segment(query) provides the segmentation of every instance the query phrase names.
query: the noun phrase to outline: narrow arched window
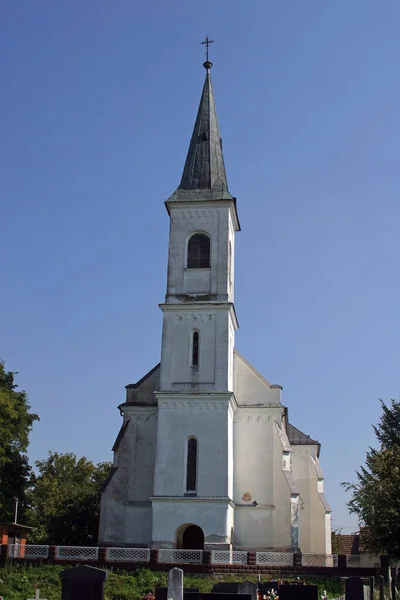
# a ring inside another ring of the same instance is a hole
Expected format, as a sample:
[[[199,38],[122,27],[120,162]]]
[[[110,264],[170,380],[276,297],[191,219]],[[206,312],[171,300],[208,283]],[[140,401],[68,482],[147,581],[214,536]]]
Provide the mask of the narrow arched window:
[[[193,235],[190,239],[188,243],[187,268],[210,268],[210,239],[207,235],[198,233]]]
[[[187,459],[186,482],[186,492],[196,492],[197,486],[197,468],[198,446],[197,439],[192,437],[188,439],[187,446]]]
[[[199,333],[198,331],[194,331],[192,337],[192,366],[199,366]]]

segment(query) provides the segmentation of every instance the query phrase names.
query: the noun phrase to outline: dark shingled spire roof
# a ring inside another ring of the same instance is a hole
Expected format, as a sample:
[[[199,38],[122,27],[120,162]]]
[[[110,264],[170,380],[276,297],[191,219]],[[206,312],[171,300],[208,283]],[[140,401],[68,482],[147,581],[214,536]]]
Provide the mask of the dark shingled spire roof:
[[[227,181],[222,150],[222,141],[220,137],[215,104],[209,71],[212,63],[207,62],[203,64],[207,70],[206,76],[196,120],[191,139],[180,185],[168,201],[192,201],[233,199],[228,190]]]

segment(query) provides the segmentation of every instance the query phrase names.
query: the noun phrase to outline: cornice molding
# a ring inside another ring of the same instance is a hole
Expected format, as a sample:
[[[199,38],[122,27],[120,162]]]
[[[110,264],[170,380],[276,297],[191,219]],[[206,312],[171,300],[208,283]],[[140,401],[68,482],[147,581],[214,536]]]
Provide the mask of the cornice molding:
[[[145,407],[143,406],[136,406],[126,405],[121,409],[124,414],[131,421],[137,421],[135,422],[144,421],[158,421],[158,406]]]
[[[164,312],[173,312],[175,311],[181,314],[184,313],[202,312],[207,311],[208,313],[211,309],[215,311],[228,311],[232,319],[235,330],[237,330],[239,326],[234,304],[235,303],[229,302],[201,301],[194,302],[179,303],[175,302],[167,303],[160,303],[159,308]]]
[[[186,400],[159,400],[159,406],[161,409],[172,410],[182,410],[203,412],[212,411],[232,411],[232,408],[229,402],[224,403],[220,402],[205,400],[200,401]]]
[[[201,211],[205,210],[214,212],[218,212],[218,208],[227,208],[231,211],[236,231],[240,231],[241,230],[237,209],[237,202],[235,196],[230,199],[212,200],[196,200],[195,202],[188,200],[184,200],[166,201],[165,204],[167,211],[170,217],[176,219],[175,218],[188,220],[192,218],[198,219],[198,216],[194,215],[194,211]],[[182,209],[186,209],[185,213],[189,212],[192,214],[184,217],[180,213],[177,217],[171,213],[182,212]]]
[[[236,399],[233,392],[209,393],[193,393],[189,394],[185,392],[153,392],[158,401],[158,407],[161,409],[171,410],[206,411],[228,411],[232,418],[237,408]]]
[[[239,410],[235,412],[234,422],[250,422],[266,424],[267,423],[271,423],[273,419],[273,416],[258,412],[253,414],[239,414],[242,412]]]
[[[228,497],[197,496],[196,497],[174,496],[154,496],[150,498],[151,503],[158,502],[176,502],[187,503],[200,502],[203,504],[206,502],[210,503],[227,504],[233,508],[236,506],[232,499]]]

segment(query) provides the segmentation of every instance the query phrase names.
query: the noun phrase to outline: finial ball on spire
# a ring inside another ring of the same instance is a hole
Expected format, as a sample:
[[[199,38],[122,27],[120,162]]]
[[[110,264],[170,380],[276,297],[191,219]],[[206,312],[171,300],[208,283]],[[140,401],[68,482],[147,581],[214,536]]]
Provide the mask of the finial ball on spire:
[[[203,64],[204,68],[208,71],[212,68],[213,64],[214,63],[212,63],[208,60],[206,60]]]

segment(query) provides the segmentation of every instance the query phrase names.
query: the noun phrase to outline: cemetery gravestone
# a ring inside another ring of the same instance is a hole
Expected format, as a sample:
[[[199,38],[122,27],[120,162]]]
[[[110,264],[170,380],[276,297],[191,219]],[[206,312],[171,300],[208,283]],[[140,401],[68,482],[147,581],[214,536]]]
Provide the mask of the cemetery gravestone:
[[[212,594],[218,593],[221,594],[238,594],[239,588],[239,583],[237,582],[221,582],[214,585],[211,591]]]
[[[236,596],[241,595],[247,595],[251,596],[251,600],[257,600],[257,584],[248,580],[243,582],[221,582],[214,585],[211,592],[213,599],[216,594],[227,594]],[[267,588],[271,590],[271,587]]]
[[[371,576],[369,579],[369,598],[372,600],[373,600],[374,596],[375,584],[375,577]]]
[[[102,570],[97,568],[85,565],[82,565],[75,568],[69,569],[61,572],[60,575],[62,582],[62,600],[104,600],[104,584],[107,577],[107,571]]]
[[[168,598],[171,598],[173,600],[183,600],[183,571],[178,568],[174,568],[169,571],[168,580],[168,593],[167,591]]]
[[[345,583],[345,600],[364,600],[364,589],[363,580],[359,577],[349,577]]]
[[[279,586],[279,600],[318,600],[318,586],[314,585],[295,585],[285,584]]]
[[[380,576],[378,576],[379,595],[379,600],[384,600],[384,578],[381,574]]]
[[[241,583],[237,582],[227,583],[223,583],[215,585],[211,593],[201,593],[196,589],[191,590],[187,589],[183,590],[183,570],[176,568],[169,570],[168,587],[168,591],[164,588],[155,588],[156,600],[251,600],[257,600],[257,585],[252,582],[245,582]]]
[[[398,597],[398,593],[397,589],[398,585],[398,578],[397,569],[396,569],[393,574],[392,577],[391,588],[392,598],[394,599]]]
[[[40,597],[40,591],[41,590],[37,589],[35,591],[35,598],[29,598],[26,600],[48,600]],[[2,600],[1,596],[0,599],[1,600]]]
[[[184,600],[252,600],[252,596],[249,594],[213,593],[203,593],[189,593],[184,595]]]
[[[167,588],[165,587],[156,587],[155,592],[155,600],[168,600]],[[199,592],[199,588],[184,588],[183,590],[184,600],[187,598],[186,594],[191,593],[197,593]]]
[[[238,594],[246,594],[251,595],[252,600],[257,600],[257,584],[253,582],[249,581],[245,581],[241,583],[240,582],[238,590]]]

